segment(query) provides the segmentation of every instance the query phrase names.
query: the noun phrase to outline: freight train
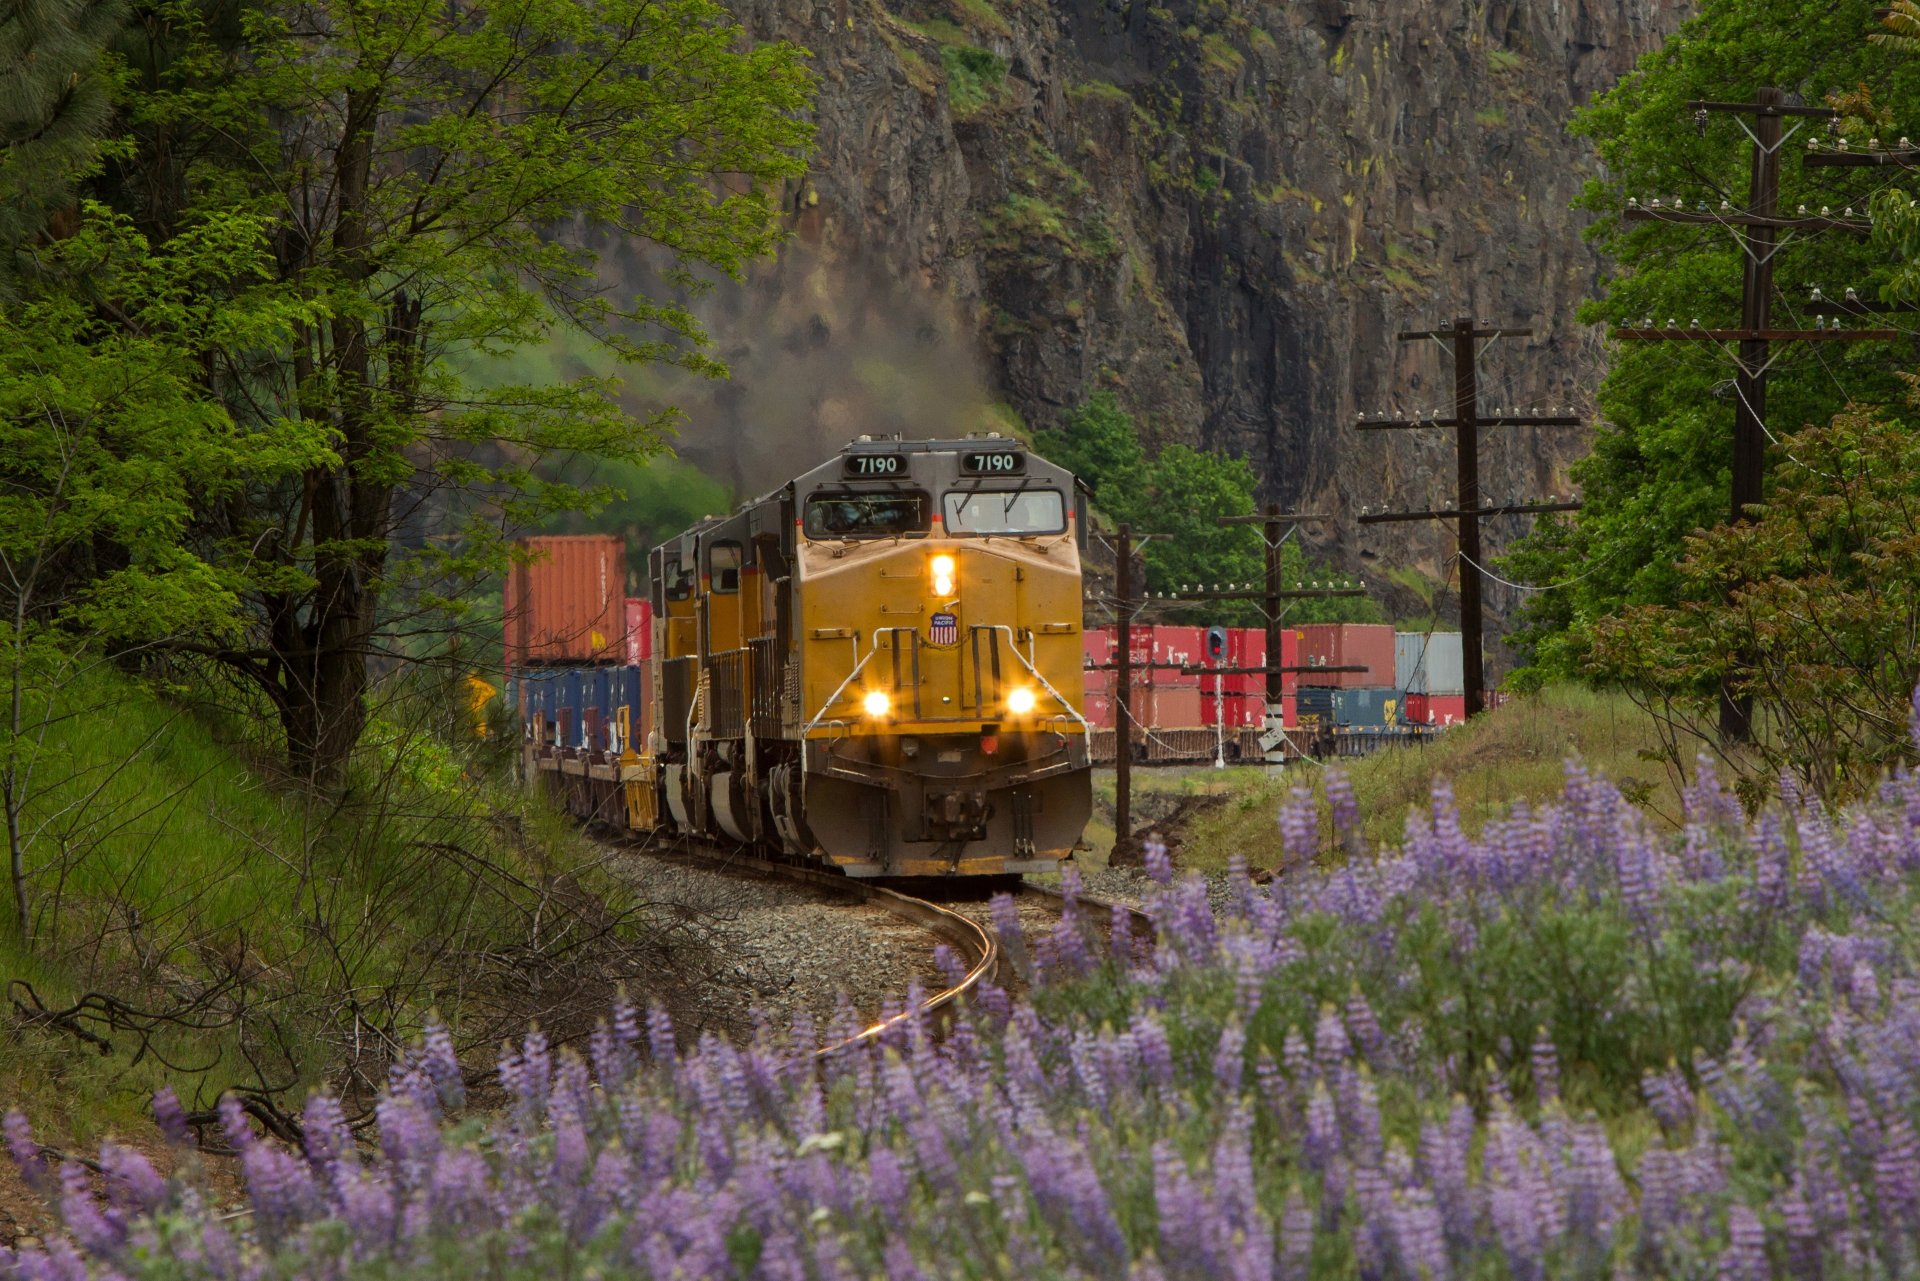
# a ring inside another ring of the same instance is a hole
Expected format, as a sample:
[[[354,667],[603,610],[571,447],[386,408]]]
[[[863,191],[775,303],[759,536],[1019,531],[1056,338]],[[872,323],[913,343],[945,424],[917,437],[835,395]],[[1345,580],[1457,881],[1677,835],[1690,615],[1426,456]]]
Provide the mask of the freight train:
[[[1088,726],[1083,714],[1081,550],[1086,526],[1071,475],[1004,436],[942,441],[856,440],[831,460],[726,515],[707,518],[647,554],[645,602],[624,601],[624,553],[616,540],[529,540],[508,580],[507,654],[530,773],[560,790],[577,815],[634,830],[681,832],[823,863],[856,877],[1000,875],[1051,870],[1077,848],[1092,807]]]

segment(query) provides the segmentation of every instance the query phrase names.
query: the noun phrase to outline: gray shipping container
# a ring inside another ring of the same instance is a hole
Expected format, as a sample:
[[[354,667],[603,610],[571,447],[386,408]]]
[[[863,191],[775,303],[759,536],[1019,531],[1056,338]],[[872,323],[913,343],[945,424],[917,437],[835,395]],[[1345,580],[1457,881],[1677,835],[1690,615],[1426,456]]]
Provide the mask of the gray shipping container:
[[[1462,638],[1459,632],[1396,632],[1395,682],[1398,687],[1410,693],[1453,695],[1464,691]]]

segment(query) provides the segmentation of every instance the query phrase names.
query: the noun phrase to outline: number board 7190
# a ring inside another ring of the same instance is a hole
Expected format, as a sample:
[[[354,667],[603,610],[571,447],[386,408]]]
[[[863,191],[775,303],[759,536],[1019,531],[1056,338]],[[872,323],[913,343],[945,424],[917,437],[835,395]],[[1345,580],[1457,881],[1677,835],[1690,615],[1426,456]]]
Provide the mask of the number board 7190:
[[[854,453],[845,457],[845,471],[848,476],[900,476],[905,470],[905,461],[899,453]]]
[[[1025,456],[1018,451],[1002,450],[998,451],[978,451],[964,453],[961,458],[961,472],[967,475],[996,475],[1015,474],[1025,471]]]

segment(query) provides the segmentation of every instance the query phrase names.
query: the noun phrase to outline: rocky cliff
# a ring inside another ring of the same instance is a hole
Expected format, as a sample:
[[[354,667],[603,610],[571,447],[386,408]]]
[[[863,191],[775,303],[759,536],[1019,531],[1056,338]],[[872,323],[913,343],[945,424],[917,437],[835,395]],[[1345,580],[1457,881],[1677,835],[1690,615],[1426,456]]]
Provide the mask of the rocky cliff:
[[[1596,343],[1572,319],[1602,270],[1569,206],[1594,162],[1563,130],[1573,107],[1611,84],[1680,20],[1682,6],[1650,0],[1056,0],[744,0],[743,18],[757,36],[788,38],[811,49],[820,78],[818,151],[810,180],[788,193],[795,236],[782,258],[718,297],[711,319],[738,376],[690,428],[685,450],[750,486],[786,475],[792,462],[861,430],[947,431],[993,400],[1042,425],[1099,387],[1115,390],[1155,439],[1199,443],[1250,458],[1269,500],[1332,511],[1342,519],[1314,536],[1350,568],[1397,566],[1440,576],[1452,547],[1445,527],[1356,525],[1357,510],[1450,496],[1453,448],[1449,433],[1354,433],[1356,412],[1443,406],[1451,392],[1448,355],[1436,343],[1399,344],[1395,332],[1468,315],[1535,333],[1496,344],[1482,359],[1486,407],[1580,403],[1595,377]],[[1584,446],[1579,433],[1519,430],[1484,447],[1489,496],[1567,492],[1564,464]],[[1496,544],[1520,532],[1517,519],[1489,532]]]

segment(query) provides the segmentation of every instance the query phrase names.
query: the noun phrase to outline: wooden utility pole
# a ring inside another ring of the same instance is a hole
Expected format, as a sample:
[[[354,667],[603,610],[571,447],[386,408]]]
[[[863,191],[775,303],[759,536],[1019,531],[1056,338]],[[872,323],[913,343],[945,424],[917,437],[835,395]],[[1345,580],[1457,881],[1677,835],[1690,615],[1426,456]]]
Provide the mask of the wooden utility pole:
[[[1112,854],[1120,860],[1131,859],[1130,779],[1133,717],[1131,635],[1134,609],[1132,561],[1133,551],[1130,525],[1121,523],[1116,536],[1117,651],[1116,657],[1118,689],[1116,701],[1118,713],[1115,719],[1115,838]]]
[[[1403,332],[1397,336],[1401,342],[1435,339],[1451,344],[1454,370],[1454,410],[1452,418],[1360,420],[1359,430],[1456,428],[1457,497],[1454,509],[1361,514],[1360,524],[1443,518],[1456,518],[1460,572],[1463,684],[1468,718],[1485,711],[1482,584],[1483,564],[1479,520],[1489,515],[1578,510],[1578,502],[1555,502],[1486,507],[1481,498],[1478,461],[1479,429],[1484,426],[1579,426],[1583,420],[1569,415],[1531,414],[1486,417],[1479,412],[1476,361],[1479,340],[1531,336],[1530,329],[1477,328],[1471,318],[1460,318],[1448,329]]]
[[[1773,262],[1781,246],[1779,232],[1837,231],[1870,236],[1871,224],[1864,219],[1802,216],[1779,217],[1780,154],[1791,134],[1783,135],[1783,120],[1788,117],[1837,119],[1831,107],[1790,106],[1782,89],[1762,87],[1751,102],[1696,101],[1687,104],[1703,133],[1710,114],[1725,113],[1754,117],[1752,128],[1741,122],[1753,145],[1748,208],[1736,212],[1724,200],[1717,212],[1702,203],[1690,211],[1682,199],[1667,207],[1657,198],[1645,206],[1632,198],[1624,220],[1724,225],[1738,235],[1744,252],[1741,321],[1739,329],[1702,329],[1695,319],[1683,329],[1674,317],[1658,328],[1650,317],[1640,327],[1616,329],[1614,337],[1626,340],[1737,343],[1735,422],[1732,449],[1730,520],[1736,524],[1750,519],[1749,509],[1762,501],[1765,464],[1767,387],[1771,344],[1784,341],[1887,341],[1898,336],[1893,330],[1781,330],[1772,328],[1770,311],[1774,286]],[[1752,695],[1740,691],[1737,675],[1722,683],[1719,713],[1720,736],[1727,742],[1751,740]],[[1851,163],[1845,153],[1814,153],[1807,155],[1807,164]]]

